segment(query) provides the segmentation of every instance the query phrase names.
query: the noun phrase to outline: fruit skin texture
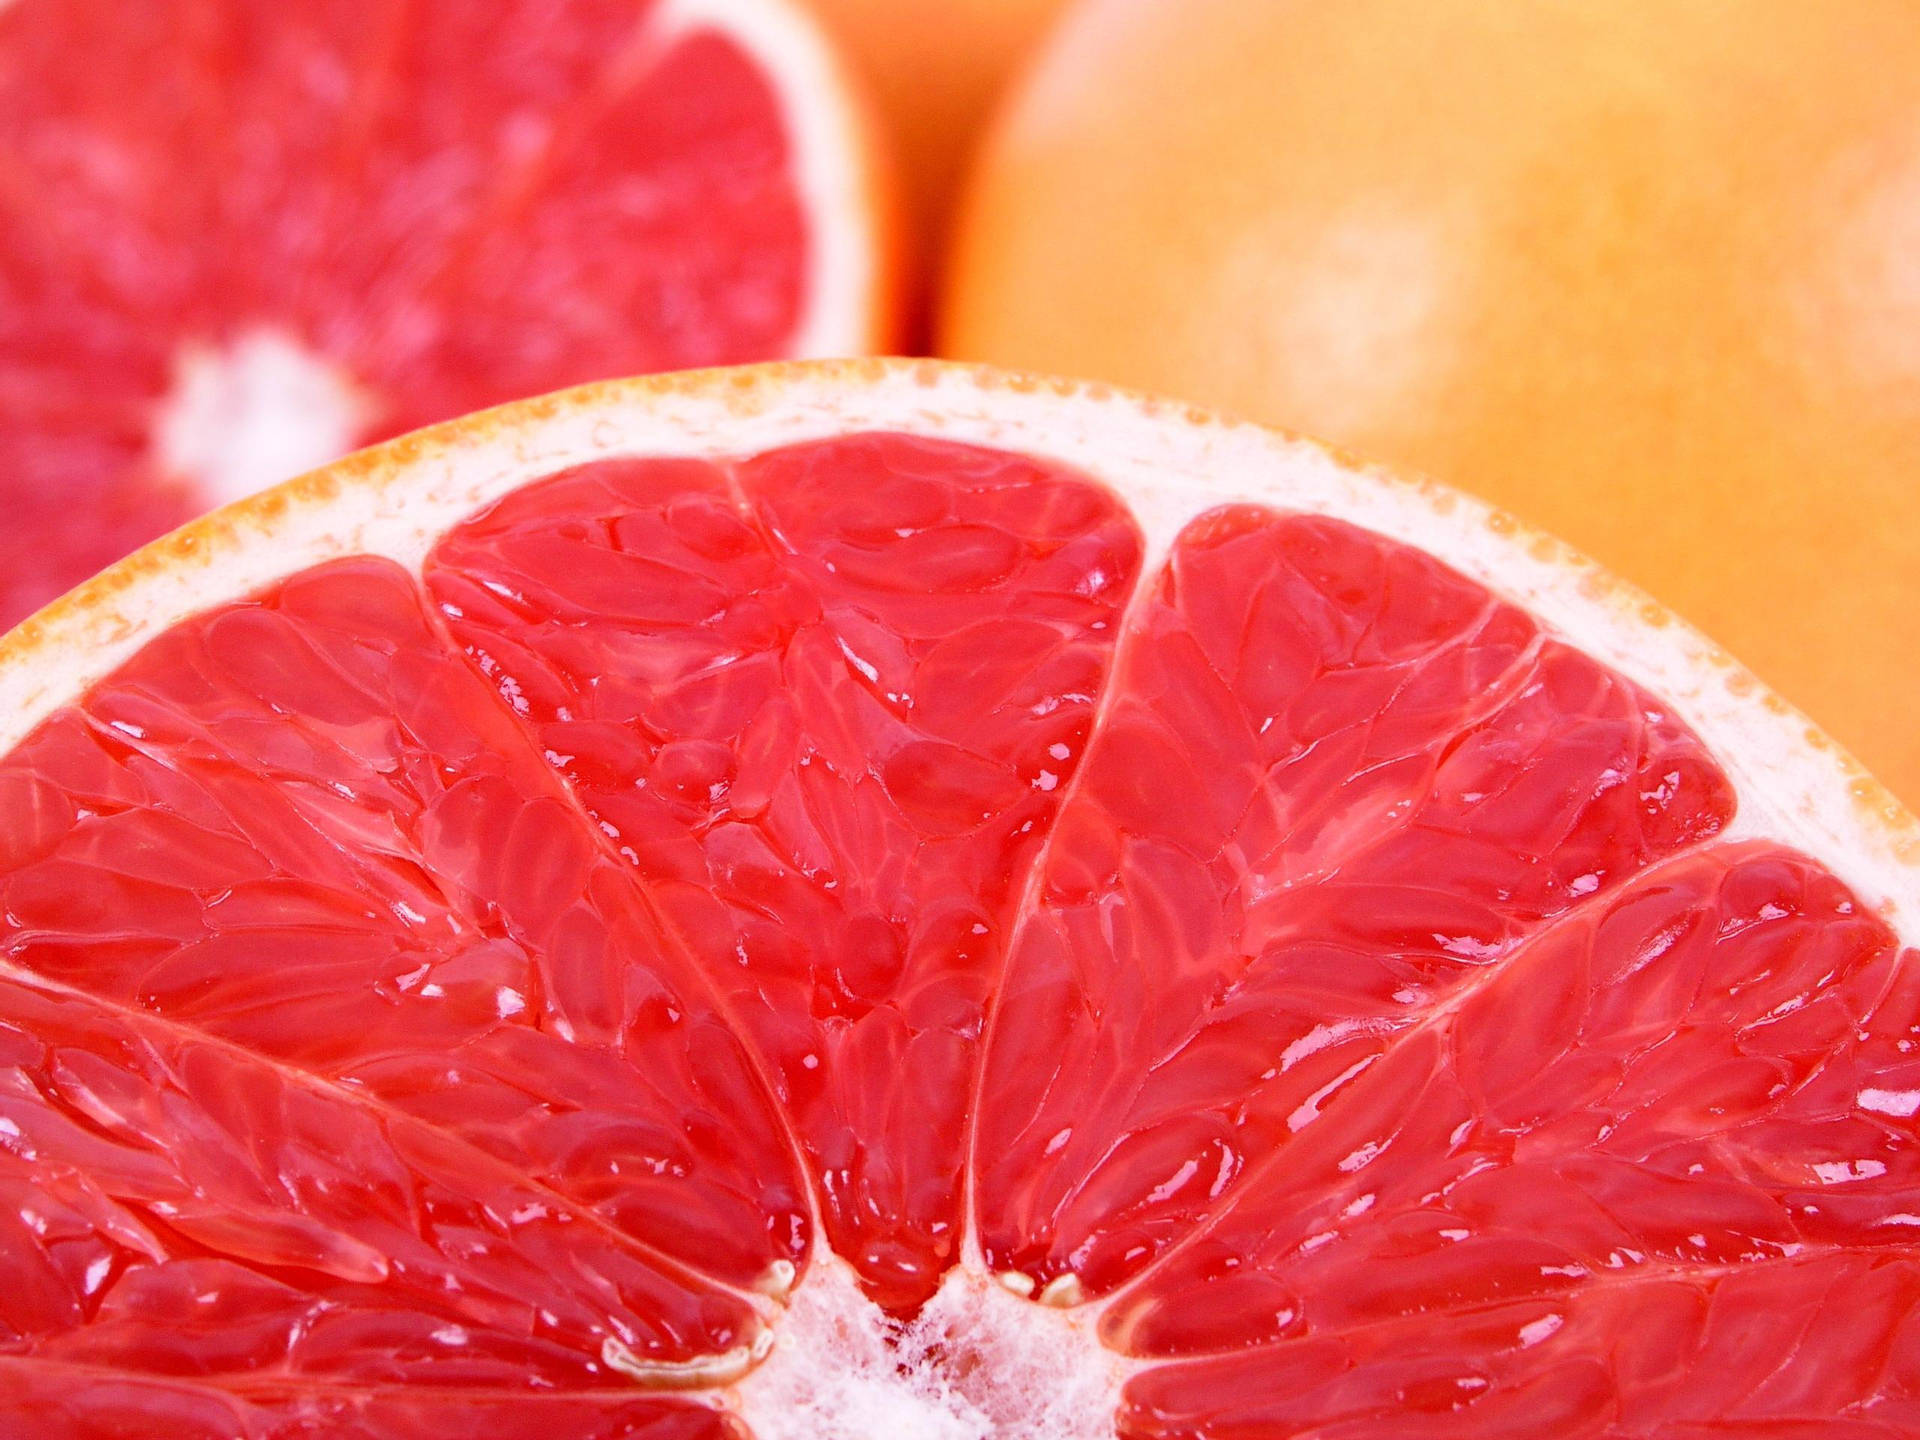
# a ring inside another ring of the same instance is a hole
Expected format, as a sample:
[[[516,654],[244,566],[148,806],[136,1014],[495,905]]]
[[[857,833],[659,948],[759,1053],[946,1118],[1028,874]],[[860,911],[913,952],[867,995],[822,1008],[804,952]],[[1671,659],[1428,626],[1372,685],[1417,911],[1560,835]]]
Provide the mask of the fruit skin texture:
[[[1920,389],[1920,11],[1901,0],[1668,4],[1655,0],[1447,0],[1306,5],[1257,0],[1089,0],[1061,27],[996,126],[964,208],[943,312],[942,353],[1144,385],[1286,425],[1467,488],[1566,538],[1692,618],[1851,748],[1900,794],[1920,787]]]
[[[894,145],[908,220],[924,273],[931,275],[973,145],[1002,87],[1064,7],[1064,0],[806,0],[806,5],[865,78]]]

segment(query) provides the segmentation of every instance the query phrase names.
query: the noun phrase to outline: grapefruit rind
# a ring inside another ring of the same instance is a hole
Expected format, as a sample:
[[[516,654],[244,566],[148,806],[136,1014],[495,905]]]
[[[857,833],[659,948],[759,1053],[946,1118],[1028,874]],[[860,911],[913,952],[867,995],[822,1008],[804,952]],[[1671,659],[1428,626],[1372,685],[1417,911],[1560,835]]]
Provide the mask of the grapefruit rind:
[[[883,344],[892,327],[894,285],[890,206],[885,196],[877,127],[860,99],[857,82],[816,25],[787,0],[662,0],[649,21],[669,33],[711,27],[729,36],[763,66],[779,98],[793,149],[794,175],[810,225],[806,312],[791,341],[791,354],[798,359],[868,353]]]
[[[529,482],[574,465],[622,456],[725,457],[861,430],[889,430],[1022,452],[1075,467],[1109,485],[1132,506],[1146,536],[1150,569],[1194,515],[1234,500],[1334,516],[1422,548],[1536,615],[1574,645],[1664,697],[1726,767],[1743,801],[1728,838],[1764,834],[1797,846],[1827,864],[1907,935],[1920,923],[1920,825],[1838,746],[1706,638],[1572,549],[1449,487],[1345,462],[1320,444],[1169,401],[1082,383],[933,361],[846,360],[777,364],[596,383],[478,413],[375,446],[203,518],[137,552],[0,637],[0,750],[12,748],[55,708],[71,701],[165,628],[220,601],[246,594],[306,567],[349,554],[380,554],[417,572],[435,541],[477,509]]]

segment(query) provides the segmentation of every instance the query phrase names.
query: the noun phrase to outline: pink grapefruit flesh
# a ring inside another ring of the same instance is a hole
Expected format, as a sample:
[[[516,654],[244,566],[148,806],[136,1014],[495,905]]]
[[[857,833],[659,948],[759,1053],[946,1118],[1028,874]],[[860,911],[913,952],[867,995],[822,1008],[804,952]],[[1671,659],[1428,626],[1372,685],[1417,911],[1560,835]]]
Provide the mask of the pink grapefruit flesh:
[[[1465,500],[1363,474],[1264,431],[967,371],[879,366],[741,373],[587,390],[427,432],[219,517],[138,557],[0,644],[9,697],[0,817],[0,1418],[59,1437],[352,1435],[1217,1437],[1903,1435],[1920,1426],[1920,972],[1905,945],[1916,887],[1901,836],[1847,793],[1842,764],[1675,626]]]

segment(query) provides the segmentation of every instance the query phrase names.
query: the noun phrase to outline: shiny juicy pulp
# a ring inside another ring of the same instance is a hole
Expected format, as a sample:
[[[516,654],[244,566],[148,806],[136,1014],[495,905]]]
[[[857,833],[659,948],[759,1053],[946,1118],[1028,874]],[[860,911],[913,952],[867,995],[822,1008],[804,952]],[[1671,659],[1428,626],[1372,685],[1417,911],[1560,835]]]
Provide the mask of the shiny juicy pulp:
[[[379,558],[338,560],[179,625],[38,730],[0,766],[0,1373],[0,1415],[54,1416],[75,1437],[163,1423],[186,1435],[714,1435],[738,1425],[699,1394],[750,1367],[824,1244],[884,1307],[911,1314],[969,1253],[1048,1304],[1101,1298],[1100,1339],[1140,1361],[1117,1420],[1124,1436],[1902,1434],[1920,1423],[1919,975],[1885,926],[1815,862],[1766,839],[1722,839],[1736,796],[1709,754],[1660,702],[1420,552],[1328,518],[1229,507],[1193,521],[1155,571],[1118,500],[1058,466],[942,441],[876,433],[729,461],[605,460],[524,488],[444,536],[417,579]]]
[[[664,33],[648,0],[522,0],[477,6],[452,0],[204,0],[130,7],[115,0],[15,0],[0,11],[0,535],[0,628],[208,504],[204,475],[171,473],[155,430],[194,356],[233,359],[264,336],[327,367],[355,392],[353,424],[338,449],[491,404],[600,377],[790,354],[804,306],[810,240],[779,102],[755,60],[711,28]]]

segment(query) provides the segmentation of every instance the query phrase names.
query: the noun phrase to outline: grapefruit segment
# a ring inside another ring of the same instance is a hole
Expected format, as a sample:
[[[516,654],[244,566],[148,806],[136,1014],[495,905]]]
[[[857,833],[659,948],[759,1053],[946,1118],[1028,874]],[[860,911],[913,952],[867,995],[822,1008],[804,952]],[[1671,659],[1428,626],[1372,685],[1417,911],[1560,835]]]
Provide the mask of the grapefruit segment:
[[[1832,1253],[1682,1278],[1659,1272],[1593,1287],[1552,1302],[1498,1304],[1459,1315],[1428,1316],[1152,1371],[1132,1382],[1117,1431],[1126,1440],[1240,1440],[1335,1434],[1355,1440],[1428,1440],[1432,1437],[1673,1437],[1682,1440],[1734,1435],[1786,1440],[1897,1440],[1919,1423],[1910,1358],[1920,1314],[1920,1269],[1909,1256]]]
[[[1697,851],[1658,867],[1535,939],[1454,1005],[1414,1027],[1201,1234],[1118,1298],[1102,1317],[1109,1336],[1137,1354],[1197,1353],[1505,1302],[1603,1288],[1652,1273],[1678,1285],[1823,1248],[1906,1250],[1912,1226],[1892,1218],[1920,1175],[1920,1147],[1899,1109],[1920,1106],[1911,1051],[1920,996],[1886,926],[1817,865],[1769,844],[1749,842]]]
[[[1542,632],[1522,612],[1417,552],[1330,520],[1243,509],[1207,516],[1180,537],[1149,601],[1133,616],[1102,726],[1053,833],[1038,890],[1001,983],[977,1120],[977,1213],[988,1264],[1076,1294],[1103,1294],[1188,1232],[1325,1110],[1408,1026],[1566,911],[1727,821],[1733,794],[1699,742],[1643,693]]]
[[[587,1388],[619,1382],[614,1360],[632,1356],[685,1371],[732,1352],[743,1370],[759,1327],[751,1303],[664,1263],[575,1207],[420,1123],[369,1104],[347,1087],[292,1081],[276,1066],[173,1025],[42,986],[0,981],[0,1020],[12,1060],[0,1108],[5,1118],[9,1272],[30,1282],[6,1302],[5,1327],[33,1358],[137,1372],[220,1374],[261,1370],[366,1383],[420,1380],[521,1389]]]
[[[130,16],[109,0],[17,0],[0,9],[0,488],[11,521],[0,539],[0,623],[9,625],[98,567],[200,511],[428,421],[599,376],[810,353],[857,353],[882,343],[888,327],[883,226],[863,124],[832,57],[807,23],[777,0],[526,0],[477,7],[443,0],[278,5],[262,0],[211,0]]]
[[[474,90],[463,60],[490,44],[478,34],[452,47],[434,87],[471,114],[449,119],[449,136],[498,128],[497,152],[528,151],[503,173],[488,173],[474,156],[478,194],[465,233],[451,238],[435,272],[407,278],[385,273],[392,260],[421,250],[414,200],[392,217],[393,233],[363,240],[367,283],[391,295],[383,344],[369,352],[369,381],[394,400],[383,434],[552,387],[555,381],[738,361],[788,352],[807,319],[809,224],[789,139],[775,122],[781,103],[759,60],[722,31],[670,17],[671,6],[649,6],[645,21],[630,0],[546,50],[578,61],[545,79],[538,92],[547,114],[522,101],[524,71],[500,56],[501,96]],[[363,290],[329,295],[341,327],[363,325]],[[475,10],[464,22],[483,32],[500,23],[489,11]],[[441,165],[447,146],[436,142],[413,165]],[[422,81],[401,86],[395,103],[415,106]],[[419,123],[410,107],[394,117],[403,134]],[[437,322],[430,330],[418,324],[429,305]]]
[[[561,1434],[572,1440],[745,1440],[742,1431],[718,1410],[695,1403],[616,1395],[511,1395],[418,1387],[262,1384],[231,1386],[199,1377],[159,1378],[0,1358],[0,1421],[45,1440],[122,1440],[129,1435],[164,1434],[170,1440],[300,1440],[319,1432],[334,1440],[468,1440],[480,1434],[492,1440],[549,1440]]]
[[[1920,1009],[1913,852],[1836,757],[1684,630],[1462,499],[1369,477],[1267,433],[1021,378],[877,365],[709,375],[588,389],[414,436],[192,527],[0,642],[0,1267],[0,1421],[29,1402],[76,1437],[160,1426],[215,1436],[581,1435],[1163,1437],[1899,1433],[1914,1426]]]
[[[1137,533],[1111,497],[1079,477],[1018,457],[904,436],[877,435],[771,451],[733,466],[608,464],[527,489],[451,533],[427,560],[428,583],[469,656],[538,732],[539,743],[694,948],[764,1057],[809,1158],[831,1243],[887,1306],[917,1307],[958,1255],[965,1116],[985,1006],[1026,871],[1081,751],[1140,553]]]
[[[651,906],[495,693],[437,631],[416,583],[388,561],[360,558],[306,573],[249,602],[220,608],[173,632],[9,757],[0,789],[35,819],[9,844],[1,887],[8,964],[150,1011],[430,1122],[646,1242],[740,1286],[806,1254],[808,1206],[779,1121],[703,981],[660,928]]]

